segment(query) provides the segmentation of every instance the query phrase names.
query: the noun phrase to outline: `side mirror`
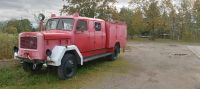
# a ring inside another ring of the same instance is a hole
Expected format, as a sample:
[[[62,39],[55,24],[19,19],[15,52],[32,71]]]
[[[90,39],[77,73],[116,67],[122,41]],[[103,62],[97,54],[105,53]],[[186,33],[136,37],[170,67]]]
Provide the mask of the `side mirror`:
[[[45,19],[45,15],[41,13],[40,13],[38,17],[39,20],[42,21]]]
[[[41,13],[40,13],[38,17],[39,21],[40,19],[39,27],[40,31],[43,31],[44,30],[43,26],[44,28],[43,24],[44,18],[45,20],[45,15]]]

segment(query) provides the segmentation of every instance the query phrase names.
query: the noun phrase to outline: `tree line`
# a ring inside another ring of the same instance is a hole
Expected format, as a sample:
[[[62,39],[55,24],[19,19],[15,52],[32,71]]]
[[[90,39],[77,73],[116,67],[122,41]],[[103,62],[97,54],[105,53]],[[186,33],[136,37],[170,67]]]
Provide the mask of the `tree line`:
[[[27,19],[15,20],[17,19],[12,19],[7,21],[1,22],[0,23],[0,32],[4,33],[13,34],[17,34],[23,32],[27,32],[33,30],[33,28],[31,22]]]
[[[179,1],[171,0],[130,0],[128,7],[117,8],[114,4],[118,3],[117,0],[65,0],[67,4],[66,3],[60,11],[60,12],[64,14],[70,14],[68,15],[78,12],[82,16],[84,16],[94,18],[98,18],[106,20],[117,20],[126,22],[128,26],[128,33],[129,37],[147,37],[152,40],[159,38],[166,38],[176,40],[199,40],[200,34],[200,0],[177,0]],[[22,32],[27,31],[32,31],[32,27],[31,23],[28,19],[16,20],[13,19],[6,22],[0,23],[0,31],[6,33],[13,34]]]
[[[125,7],[124,7],[119,10],[117,10],[116,6],[113,5],[117,3],[117,1],[115,0],[66,0],[68,4],[65,5],[61,11],[62,13],[66,13],[71,14],[77,12],[78,12],[83,16],[92,17],[96,17],[107,20],[112,19],[117,20],[124,21],[127,23],[128,27],[128,33],[130,37],[146,36],[153,40],[157,38],[166,38],[176,40],[199,40],[200,34],[200,0],[181,0],[177,1],[173,0],[131,0],[129,3],[129,8]]]

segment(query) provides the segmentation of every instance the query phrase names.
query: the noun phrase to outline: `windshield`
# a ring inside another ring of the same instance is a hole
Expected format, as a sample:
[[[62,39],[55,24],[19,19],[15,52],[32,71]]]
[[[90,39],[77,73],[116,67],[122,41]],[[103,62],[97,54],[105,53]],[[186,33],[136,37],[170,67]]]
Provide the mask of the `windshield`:
[[[54,29],[59,30],[72,30],[73,28],[73,19],[68,18],[66,19],[49,19],[46,25],[46,29],[49,30],[56,30]]]

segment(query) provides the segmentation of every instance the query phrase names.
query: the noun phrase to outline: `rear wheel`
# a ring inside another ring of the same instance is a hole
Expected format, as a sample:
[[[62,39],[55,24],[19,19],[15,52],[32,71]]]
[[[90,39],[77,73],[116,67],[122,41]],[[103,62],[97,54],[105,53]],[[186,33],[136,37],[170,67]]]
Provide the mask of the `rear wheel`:
[[[65,54],[61,61],[61,64],[58,68],[58,75],[60,78],[61,79],[65,80],[72,77],[76,74],[77,68],[77,63],[75,59],[75,56],[72,54]]]
[[[117,59],[119,55],[120,52],[120,48],[117,44],[114,48],[114,52],[109,56],[110,60],[113,61]]]

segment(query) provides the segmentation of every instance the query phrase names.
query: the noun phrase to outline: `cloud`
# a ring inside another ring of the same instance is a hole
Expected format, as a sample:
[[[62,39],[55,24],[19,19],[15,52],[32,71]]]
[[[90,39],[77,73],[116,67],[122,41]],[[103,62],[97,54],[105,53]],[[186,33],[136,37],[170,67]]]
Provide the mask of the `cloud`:
[[[58,14],[59,14],[59,10],[61,9],[63,4],[63,0],[0,0],[0,21],[3,21],[8,20],[13,18],[16,19],[21,19],[27,18],[31,20],[31,22],[34,22],[34,14],[44,13],[47,16],[53,13]],[[127,4],[127,0],[118,0],[118,3],[116,5],[117,8],[120,8]]]
[[[116,6],[119,8],[126,7],[128,7],[128,2],[131,0],[117,0],[118,2]]]
[[[34,14],[40,13],[42,12],[46,14],[55,13],[57,13],[58,14],[60,9],[62,8],[62,0],[0,0],[0,18],[1,16],[0,20],[6,20],[14,18],[18,19],[21,18],[28,18],[32,20],[33,20],[34,16]]]

